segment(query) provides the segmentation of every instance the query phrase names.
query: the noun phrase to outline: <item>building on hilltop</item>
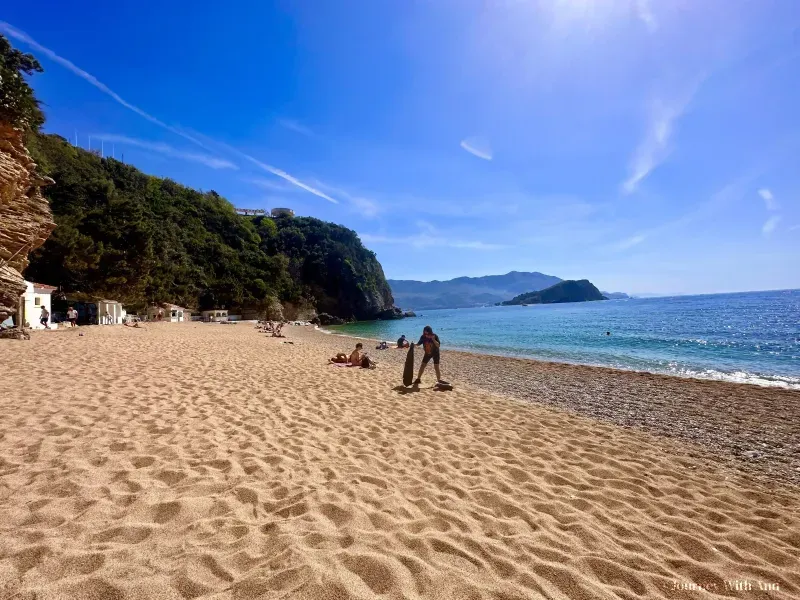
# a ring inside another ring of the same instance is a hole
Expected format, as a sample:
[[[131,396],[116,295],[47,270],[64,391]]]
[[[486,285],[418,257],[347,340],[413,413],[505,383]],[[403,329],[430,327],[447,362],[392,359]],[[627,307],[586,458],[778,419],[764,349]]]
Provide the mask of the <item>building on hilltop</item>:
[[[270,212],[271,217],[275,218],[280,217],[294,217],[294,210],[287,208],[273,208]]]

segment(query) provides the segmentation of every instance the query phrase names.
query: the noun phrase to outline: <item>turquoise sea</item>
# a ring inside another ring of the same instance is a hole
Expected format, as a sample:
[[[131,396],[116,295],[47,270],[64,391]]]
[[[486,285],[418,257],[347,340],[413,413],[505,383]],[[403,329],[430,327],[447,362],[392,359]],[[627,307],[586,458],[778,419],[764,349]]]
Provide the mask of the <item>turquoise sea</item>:
[[[397,321],[362,322],[329,328],[331,332],[395,342],[402,333],[413,341],[417,341],[424,325],[430,324],[441,338],[443,352],[450,348],[482,353],[575,363],[800,389],[800,290],[652,298],[565,304],[420,311],[419,317]]]

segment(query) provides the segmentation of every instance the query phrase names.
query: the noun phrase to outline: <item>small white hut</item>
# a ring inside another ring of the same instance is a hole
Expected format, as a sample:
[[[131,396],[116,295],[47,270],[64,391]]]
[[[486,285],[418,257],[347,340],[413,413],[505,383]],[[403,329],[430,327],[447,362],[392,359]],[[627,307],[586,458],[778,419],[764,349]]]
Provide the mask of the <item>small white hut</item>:
[[[26,289],[20,298],[20,309],[19,322],[33,329],[45,329],[40,320],[41,310],[43,306],[51,315],[51,294],[58,288],[43,284],[26,281]]]
[[[102,299],[96,301],[97,309],[97,314],[98,324],[103,325],[111,325],[122,324],[125,316],[125,312],[120,302]]]
[[[159,311],[162,315],[161,321],[166,322],[184,322],[188,313],[184,307],[171,304],[165,304],[160,306],[149,306],[147,309],[147,317],[148,321],[158,321]]]
[[[215,322],[228,321],[228,311],[224,309],[216,309],[210,310],[202,311],[202,320],[206,322]]]

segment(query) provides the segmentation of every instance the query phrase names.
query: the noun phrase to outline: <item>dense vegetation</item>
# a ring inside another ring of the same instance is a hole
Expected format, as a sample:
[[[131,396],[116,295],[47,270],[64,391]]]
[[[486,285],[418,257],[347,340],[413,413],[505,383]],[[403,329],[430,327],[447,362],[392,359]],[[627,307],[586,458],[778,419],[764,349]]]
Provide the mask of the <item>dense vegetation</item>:
[[[565,280],[543,290],[525,293],[517,296],[511,300],[502,303],[502,305],[510,305],[577,302],[607,300],[602,294],[592,283],[585,280]]]
[[[26,278],[61,287],[63,292],[116,299],[134,307],[166,301],[195,309],[223,307],[264,310],[278,301],[299,305],[314,305],[318,310],[344,318],[370,319],[392,306],[391,293],[375,254],[364,248],[354,231],[312,218],[243,217],[236,214],[232,205],[214,191],[200,192],[161,178],[145,175],[134,167],[76,148],[59,136],[30,133],[27,147],[42,171],[57,182],[43,191],[50,202],[57,227],[44,246],[32,254]]]
[[[42,68],[38,61],[30,54],[26,54],[12,47],[6,38],[0,34],[0,123],[5,123],[25,129],[38,129],[45,120],[33,92],[23,75],[31,75],[35,72],[43,72]]]

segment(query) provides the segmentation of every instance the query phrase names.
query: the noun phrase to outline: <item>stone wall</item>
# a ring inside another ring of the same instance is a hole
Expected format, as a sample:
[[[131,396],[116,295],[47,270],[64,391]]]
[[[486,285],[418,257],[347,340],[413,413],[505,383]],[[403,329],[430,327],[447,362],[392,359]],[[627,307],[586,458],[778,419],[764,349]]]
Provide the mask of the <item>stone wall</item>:
[[[37,175],[36,166],[24,146],[24,132],[0,123],[0,322],[16,311],[19,296],[26,290],[22,274],[28,263],[28,254],[43,244],[55,227],[48,201],[41,195],[41,187],[53,183],[52,179]]]

